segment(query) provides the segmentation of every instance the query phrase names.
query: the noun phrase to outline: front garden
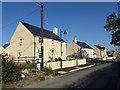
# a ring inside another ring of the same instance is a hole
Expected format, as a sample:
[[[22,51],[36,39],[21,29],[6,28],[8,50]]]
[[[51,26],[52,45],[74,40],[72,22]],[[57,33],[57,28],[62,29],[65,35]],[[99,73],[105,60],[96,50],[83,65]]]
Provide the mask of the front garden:
[[[15,64],[14,62],[10,61],[8,61],[9,56],[8,58],[4,58],[6,57],[6,55],[2,55],[2,80],[3,88],[19,88],[29,85],[43,81],[47,79],[53,78],[53,77],[61,75],[59,73],[54,71],[50,68],[44,67],[44,71],[40,71],[37,69],[37,65],[35,63],[33,64],[34,63],[19,64]]]

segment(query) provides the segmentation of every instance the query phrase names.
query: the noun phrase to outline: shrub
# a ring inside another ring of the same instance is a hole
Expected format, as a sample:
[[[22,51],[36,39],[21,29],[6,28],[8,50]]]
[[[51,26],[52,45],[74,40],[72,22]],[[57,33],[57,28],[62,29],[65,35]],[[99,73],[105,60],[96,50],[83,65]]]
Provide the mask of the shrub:
[[[4,57],[6,57],[6,55],[2,55],[2,83],[14,82],[20,80],[21,78],[20,70],[21,72],[21,69],[14,63],[7,60],[9,59]]]
[[[30,64],[30,61],[26,61],[27,64]]]
[[[57,57],[56,59],[55,57],[55,61],[58,61]]]
[[[50,60],[48,60],[48,62],[53,62]]]
[[[44,72],[46,72],[46,74],[50,75],[51,74],[55,76],[59,75],[61,74],[57,72],[52,70],[52,68],[44,67]]]
[[[52,68],[44,67],[44,72],[48,73],[46,74],[51,74],[53,72]]]
[[[61,75],[60,74],[60,73],[54,71],[52,74],[52,75],[57,76]]]
[[[58,60],[59,61],[63,60],[59,57]]]
[[[22,69],[33,69],[37,68],[37,65],[36,64],[32,64],[26,63],[28,64],[18,64],[17,66],[21,68]]]

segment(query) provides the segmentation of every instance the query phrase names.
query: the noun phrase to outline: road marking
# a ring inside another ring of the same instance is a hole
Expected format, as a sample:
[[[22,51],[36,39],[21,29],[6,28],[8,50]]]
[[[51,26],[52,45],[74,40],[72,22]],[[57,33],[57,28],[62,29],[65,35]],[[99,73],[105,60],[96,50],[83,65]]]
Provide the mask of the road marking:
[[[83,69],[91,67],[96,65],[97,64],[94,64],[84,67],[79,68],[68,71],[70,72],[77,71]]]
[[[97,64],[93,64],[85,67],[81,67],[80,69],[88,68],[96,65]]]
[[[71,72],[76,71],[80,69],[78,68],[79,69],[75,69],[68,71]]]
[[[68,72],[62,71],[58,71],[58,73],[63,74],[67,73]]]
[[[58,73],[63,74],[65,74],[69,72],[72,72],[80,70],[91,67],[96,65],[97,64],[93,64],[88,66],[82,67],[75,67],[76,69],[71,70],[67,72],[63,71],[58,71]]]
[[[74,67],[77,68],[81,68],[79,67]]]

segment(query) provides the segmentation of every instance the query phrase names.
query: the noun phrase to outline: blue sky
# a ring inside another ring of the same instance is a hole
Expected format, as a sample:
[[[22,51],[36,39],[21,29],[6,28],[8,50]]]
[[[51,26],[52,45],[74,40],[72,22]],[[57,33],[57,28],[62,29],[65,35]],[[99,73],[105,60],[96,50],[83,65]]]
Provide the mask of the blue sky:
[[[111,37],[110,32],[107,32],[104,28],[105,23],[106,21],[106,17],[110,14],[114,12],[118,13],[117,12],[118,8],[116,2],[73,2],[70,3],[70,2],[46,2],[44,6],[44,19],[45,21],[44,26],[45,24],[44,28],[49,30],[52,31],[52,29],[55,25],[60,31],[60,29],[65,30],[67,30],[68,34],[67,35],[63,35],[63,39],[67,41],[67,46],[72,41],[74,37],[77,37],[78,41],[82,41],[87,43],[87,44],[91,46],[94,45],[99,44],[106,47],[110,50],[116,48],[109,44],[110,40],[111,42]],[[7,41],[9,42],[17,26],[19,21],[21,21],[40,27],[40,12],[39,5],[35,4],[37,3],[29,2],[17,2],[19,3],[11,2],[2,3],[2,22],[3,26],[2,33],[2,45],[4,45]],[[35,10],[35,12],[30,14],[29,13],[33,11]],[[23,18],[21,20],[21,17],[25,17]]]

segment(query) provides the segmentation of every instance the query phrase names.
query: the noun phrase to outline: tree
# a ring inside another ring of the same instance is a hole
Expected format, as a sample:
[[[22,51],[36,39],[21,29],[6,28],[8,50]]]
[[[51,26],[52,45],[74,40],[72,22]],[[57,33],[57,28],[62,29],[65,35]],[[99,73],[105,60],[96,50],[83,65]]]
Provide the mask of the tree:
[[[113,44],[115,46],[120,46],[120,18],[118,17],[117,16],[115,13],[113,13],[109,15],[106,20],[106,25],[103,27],[107,30],[105,31],[110,31],[112,36],[112,40],[111,40],[110,44]]]

